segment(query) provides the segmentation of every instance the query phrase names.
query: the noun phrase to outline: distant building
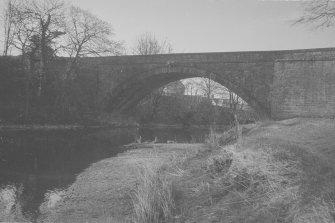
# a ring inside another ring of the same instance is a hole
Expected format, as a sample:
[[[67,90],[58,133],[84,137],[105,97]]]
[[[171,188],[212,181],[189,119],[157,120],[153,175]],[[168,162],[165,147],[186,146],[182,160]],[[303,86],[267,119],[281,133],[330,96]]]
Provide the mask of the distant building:
[[[167,96],[178,95],[184,95],[185,91],[185,87],[183,83],[180,81],[175,81],[177,82],[172,82],[165,86],[163,92],[165,93],[163,94]]]

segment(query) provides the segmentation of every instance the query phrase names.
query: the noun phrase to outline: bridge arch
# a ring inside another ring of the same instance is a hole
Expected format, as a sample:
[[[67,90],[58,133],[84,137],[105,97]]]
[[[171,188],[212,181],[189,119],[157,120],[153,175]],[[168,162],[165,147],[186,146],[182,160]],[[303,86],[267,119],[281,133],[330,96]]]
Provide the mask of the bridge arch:
[[[171,82],[177,81],[182,79],[198,77],[211,77],[216,82],[224,86],[235,93],[240,97],[261,116],[269,116],[269,112],[266,110],[252,93],[243,88],[242,84],[235,81],[223,72],[219,74],[211,71],[195,67],[177,66],[173,64],[153,69],[136,75],[129,80],[125,81],[112,91],[107,111],[115,112],[128,112],[132,110],[142,99],[153,91]]]

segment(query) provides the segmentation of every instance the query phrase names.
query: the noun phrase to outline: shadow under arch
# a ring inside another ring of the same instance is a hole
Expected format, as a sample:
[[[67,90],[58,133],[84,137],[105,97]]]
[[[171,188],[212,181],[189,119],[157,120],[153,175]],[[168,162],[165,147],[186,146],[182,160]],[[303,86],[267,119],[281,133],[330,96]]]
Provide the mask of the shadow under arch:
[[[156,68],[136,75],[136,78],[132,78],[123,82],[111,92],[111,97],[107,107],[107,111],[112,112],[122,112],[128,113],[146,96],[156,89],[166,85],[171,82],[177,81],[183,79],[199,77],[212,77],[211,79],[232,91],[240,97],[262,117],[269,117],[269,113],[265,107],[264,108],[254,95],[243,87],[243,83],[239,83],[223,73],[218,74],[207,70],[191,67],[169,65],[162,67]]]

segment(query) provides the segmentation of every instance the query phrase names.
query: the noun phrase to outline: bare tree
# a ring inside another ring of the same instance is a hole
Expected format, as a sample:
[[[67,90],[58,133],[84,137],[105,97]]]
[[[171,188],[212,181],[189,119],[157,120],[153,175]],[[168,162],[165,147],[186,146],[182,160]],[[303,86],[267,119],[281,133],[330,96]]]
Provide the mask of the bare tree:
[[[215,77],[214,74],[209,74],[209,76],[208,77],[194,78],[189,79],[185,81],[184,81],[187,86],[187,87],[192,89],[192,95],[194,89],[195,94],[201,94],[209,99],[210,99],[216,95],[226,95],[228,90],[225,87],[218,83],[214,81]]]
[[[63,16],[64,5],[62,1],[58,0],[7,0],[5,9],[3,14],[4,18],[5,32],[4,50],[3,54],[8,55],[10,47],[13,47],[19,50],[21,54],[22,62],[26,77],[25,85],[26,91],[26,113],[28,113],[30,101],[30,88],[33,87],[37,90],[37,96],[41,96],[43,86],[46,81],[46,64],[54,54],[56,38],[63,34],[60,30],[62,29],[64,14]]]
[[[153,34],[149,33],[143,33],[137,40],[135,47],[133,47],[133,54],[138,55],[149,55],[160,54],[171,53],[173,49],[172,48],[171,43],[166,40],[159,41]]]
[[[332,0],[313,0],[306,3],[304,13],[299,19],[295,21],[295,24],[304,23],[309,23],[313,24],[318,28],[325,27],[329,27],[334,25],[335,11],[335,2]]]
[[[26,78],[25,79],[25,112],[26,116],[29,112],[30,106],[30,88],[33,82],[30,58],[28,58],[28,49],[33,35],[37,32],[36,27],[32,27],[30,17],[25,16],[22,10],[22,6],[23,2],[19,0],[8,0],[6,3],[4,18],[5,32],[6,37],[4,43],[4,55],[8,55],[10,47],[12,47],[18,50],[21,55],[21,60]]]
[[[237,140],[237,145],[240,146],[242,142],[242,130],[241,126],[239,122],[238,114],[241,109],[243,109],[244,102],[237,94],[218,83],[214,81],[215,77],[213,74],[209,74],[208,77],[198,78],[191,80],[191,84],[193,82],[194,86],[206,97],[210,100],[216,96],[214,95],[221,97],[222,99],[226,99],[229,94],[229,108],[232,115],[233,115],[236,134]],[[213,122],[215,123],[216,110],[213,106],[213,109],[211,110],[213,118]],[[213,129],[216,126],[212,126]]]
[[[133,54],[138,55],[152,55],[159,54],[170,53],[172,52],[172,48],[171,44],[167,40],[163,40],[161,41],[156,38],[154,34],[149,33],[145,33],[141,35],[140,35],[136,42],[136,44],[132,49]],[[149,115],[152,121],[155,117],[158,111],[158,107],[163,95],[164,91],[164,87],[161,87],[153,92],[140,102],[139,106],[145,106],[148,108],[150,114]]]
[[[67,32],[65,50],[72,59],[70,66],[68,70],[66,78],[70,78],[72,75],[79,58],[82,57],[94,55],[94,56],[111,55],[120,55],[123,48],[122,43],[114,40],[112,38],[114,34],[112,28],[110,24],[100,19],[88,11],[72,6],[69,11],[69,14],[66,26],[66,34]]]
[[[219,102],[218,97],[224,97],[224,95],[227,95],[227,91],[228,91],[225,87],[218,83],[214,81],[216,77],[214,73],[209,73],[203,77],[197,78],[192,78],[184,81],[188,88],[189,90],[191,87],[191,91],[195,90],[195,95],[199,95],[199,94],[207,98],[207,102],[211,106],[208,106],[210,114],[208,114],[211,120],[211,128],[215,129],[219,110],[218,108]],[[193,102],[197,102],[195,99]],[[193,92],[190,93],[193,95]]]
[[[233,92],[229,90],[228,89],[229,95],[229,106],[231,110],[236,111],[241,107],[242,109],[242,101],[240,97],[236,94]]]
[[[29,45],[33,35],[37,34],[37,27],[32,26],[31,22],[30,17],[26,17],[21,9],[18,2],[15,3],[17,4],[13,4],[13,11],[14,16],[13,21],[13,26],[15,26],[15,32],[13,32],[13,37],[12,41],[7,43],[13,45],[15,48],[19,50],[23,58],[26,58],[27,53]]]
[[[198,85],[201,91],[203,92],[204,96],[210,99],[214,97],[215,97],[215,95],[219,94],[222,92],[228,90],[223,86],[214,81],[215,77],[213,74],[209,74],[209,77],[205,77],[201,78],[200,84]]]
[[[59,91],[54,105],[65,114],[71,113],[79,107],[78,100],[75,96],[74,92],[80,92],[73,89],[74,81],[76,81],[79,59],[82,57],[93,56],[116,55],[120,55],[123,49],[122,43],[117,41],[113,40],[114,33],[111,25],[92,14],[88,11],[72,6],[67,12],[65,28],[66,35],[64,35],[63,42],[63,53],[67,54],[70,58],[69,66],[64,74],[61,78],[59,84]]]
[[[3,34],[4,36],[3,40],[4,44],[3,49],[3,56],[7,56],[9,52],[10,48],[13,44],[14,37],[16,33],[17,24],[15,20],[15,0],[8,0],[4,2],[4,6],[2,11],[1,13],[1,17],[3,24],[4,32]]]
[[[13,45],[22,52],[24,58],[28,51],[33,52],[38,61],[35,72],[37,75],[39,81],[37,95],[40,96],[42,91],[42,84],[46,77],[46,64],[49,61],[50,49],[56,50],[56,43],[55,39],[64,34],[63,30],[64,22],[64,3],[59,0],[30,0],[22,1],[23,0],[15,2],[14,8],[14,20],[17,28],[13,40]]]
[[[241,146],[242,142],[242,130],[241,126],[239,122],[238,115],[238,111],[243,108],[243,100],[236,94],[230,90],[228,90],[229,92],[229,102],[230,110],[233,116],[234,120],[236,134],[237,142],[237,146]]]

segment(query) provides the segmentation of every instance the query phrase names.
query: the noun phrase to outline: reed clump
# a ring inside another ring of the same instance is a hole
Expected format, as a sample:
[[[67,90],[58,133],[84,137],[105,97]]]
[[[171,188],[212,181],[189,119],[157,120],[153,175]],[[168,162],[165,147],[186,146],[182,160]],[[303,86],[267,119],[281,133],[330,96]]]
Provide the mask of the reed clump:
[[[171,212],[174,207],[173,193],[172,189],[172,185],[170,181],[161,173],[160,169],[160,165],[156,163],[143,163],[138,165],[137,176],[137,186],[133,193],[132,198],[134,209],[134,222],[139,223],[155,223],[165,221],[171,217]]]

